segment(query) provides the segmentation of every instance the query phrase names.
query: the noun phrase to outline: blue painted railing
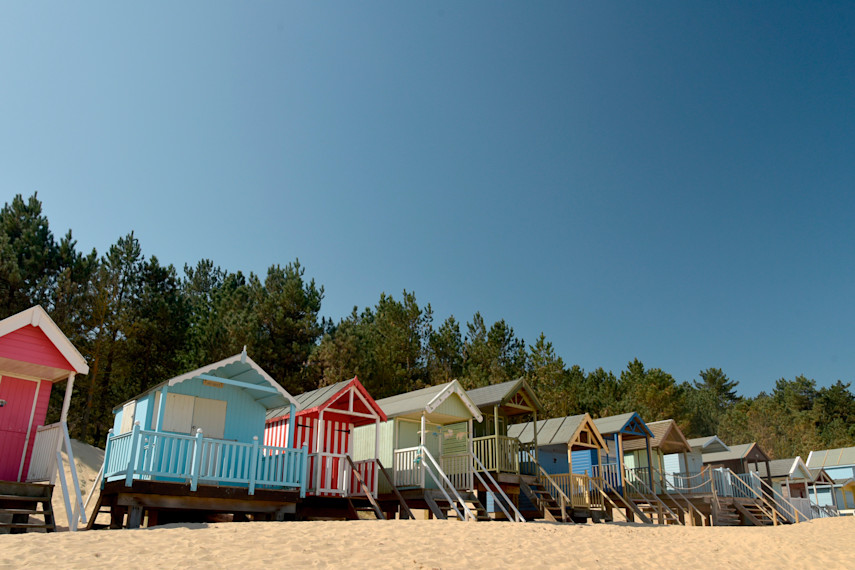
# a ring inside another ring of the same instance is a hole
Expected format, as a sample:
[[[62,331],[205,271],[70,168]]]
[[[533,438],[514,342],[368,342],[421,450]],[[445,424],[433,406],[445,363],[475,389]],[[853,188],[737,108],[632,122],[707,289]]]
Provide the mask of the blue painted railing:
[[[108,436],[105,458],[104,480],[124,478],[129,487],[134,479],[180,479],[190,482],[192,491],[196,490],[198,483],[224,483],[248,486],[249,494],[253,494],[257,486],[300,489],[301,497],[305,496],[307,447],[297,449],[260,445],[256,436],[251,444],[204,438],[201,430],[193,436],[142,430],[137,423],[131,432],[115,436]]]

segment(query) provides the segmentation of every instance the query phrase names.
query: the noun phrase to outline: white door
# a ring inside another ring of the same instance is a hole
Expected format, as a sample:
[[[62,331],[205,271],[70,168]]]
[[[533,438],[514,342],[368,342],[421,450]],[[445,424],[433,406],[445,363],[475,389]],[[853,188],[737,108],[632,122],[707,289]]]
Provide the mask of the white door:
[[[191,434],[197,429],[201,429],[204,437],[208,438],[221,439],[224,437],[224,432],[227,402],[222,400],[211,399],[195,397],[192,419]]]
[[[195,397],[186,395],[171,393],[167,393],[166,403],[162,427],[163,431],[190,434],[193,425],[194,403]]]

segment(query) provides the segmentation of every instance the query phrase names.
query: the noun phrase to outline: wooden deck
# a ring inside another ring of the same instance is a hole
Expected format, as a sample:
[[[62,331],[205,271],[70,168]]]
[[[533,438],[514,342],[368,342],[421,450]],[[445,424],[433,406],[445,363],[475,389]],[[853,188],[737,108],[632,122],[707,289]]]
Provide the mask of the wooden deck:
[[[198,485],[195,491],[191,490],[191,484],[154,481],[134,480],[129,488],[124,481],[108,481],[101,492],[95,513],[90,520],[88,528],[96,528],[97,514],[110,512],[110,528],[139,528],[147,516],[148,527],[169,522],[204,520],[212,515],[220,514],[233,515],[236,519],[271,520],[282,520],[295,514],[300,493],[296,490],[270,489],[256,488],[251,495],[246,487]]]
[[[24,533],[30,530],[43,530],[47,532],[52,532],[56,530],[54,516],[51,504],[53,485],[38,483],[25,483],[0,481],[0,529],[7,529],[10,534]],[[31,515],[43,521],[29,519]]]

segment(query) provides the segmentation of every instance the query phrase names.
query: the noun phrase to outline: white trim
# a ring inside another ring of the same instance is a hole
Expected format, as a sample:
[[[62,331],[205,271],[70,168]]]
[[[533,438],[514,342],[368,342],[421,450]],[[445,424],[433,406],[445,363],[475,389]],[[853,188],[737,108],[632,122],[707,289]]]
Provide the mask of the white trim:
[[[10,377],[16,378],[24,380],[33,381],[37,382],[44,379],[38,377],[15,373],[10,372],[0,369],[0,375]]]
[[[448,398],[451,394],[456,393],[461,399],[465,406],[471,413],[473,417],[480,423],[483,419],[479,409],[469,397],[457,380],[453,380],[431,399],[426,405],[424,409],[427,413],[431,413]]]
[[[239,354],[173,378],[167,381],[167,385],[171,387],[177,384],[203,374],[210,372],[227,365],[237,363],[247,363],[254,370],[272,387],[281,395],[296,406],[299,405],[296,399],[263,370],[263,369],[243,352]]]
[[[72,394],[75,376],[75,373],[71,372],[68,377],[67,381],[66,388],[63,400],[63,404],[61,410],[60,422],[67,423],[67,416],[70,405],[71,397]]]
[[[20,329],[28,325],[40,328],[57,349],[73,368],[75,372],[86,375],[89,371],[89,367],[84,358],[53,321],[45,310],[39,304],[0,321],[0,337]]]
[[[33,399],[30,416],[23,449],[17,479],[17,481],[20,481],[23,473],[23,469],[26,458],[27,451],[31,435],[35,411],[37,404],[43,380],[39,380],[37,383],[36,390]]]

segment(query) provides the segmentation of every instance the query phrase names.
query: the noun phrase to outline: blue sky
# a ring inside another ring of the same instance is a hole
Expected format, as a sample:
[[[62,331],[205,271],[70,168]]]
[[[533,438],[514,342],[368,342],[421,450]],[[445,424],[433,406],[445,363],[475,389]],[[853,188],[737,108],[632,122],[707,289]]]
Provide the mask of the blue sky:
[[[478,310],[489,323],[502,317],[530,344],[543,331],[567,363],[619,372],[633,357],[687,381],[708,367],[721,367],[748,395],[773,388],[775,379],[804,374],[824,384],[855,379],[855,229],[855,4],[823,2],[486,2],[153,2],[132,6],[109,3],[21,3],[3,6],[0,26],[0,200],[37,191],[56,235],[72,229],[81,249],[102,251],[133,229],[147,254],[179,267],[208,257],[227,270],[264,273],[269,265],[299,259],[326,292],[323,313],[336,319],[406,288],[435,310],[437,324],[451,314],[464,323]]]

